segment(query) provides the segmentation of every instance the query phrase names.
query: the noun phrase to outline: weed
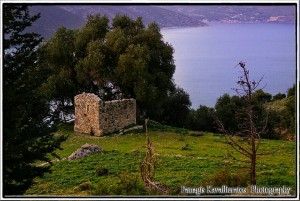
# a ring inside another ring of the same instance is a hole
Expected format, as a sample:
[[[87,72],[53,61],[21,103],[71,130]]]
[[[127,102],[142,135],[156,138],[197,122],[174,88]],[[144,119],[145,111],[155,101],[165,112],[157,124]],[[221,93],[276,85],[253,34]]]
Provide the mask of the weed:
[[[187,144],[180,149],[182,150],[192,150],[189,148],[189,144]]]
[[[145,122],[146,135],[147,143],[147,152],[143,162],[141,163],[140,168],[141,176],[144,183],[144,185],[148,192],[158,194],[156,193],[163,194],[167,194],[169,191],[169,187],[163,183],[157,182],[154,181],[154,177],[156,169],[156,165],[157,159],[153,149],[152,143],[150,140],[148,133],[147,124],[149,120],[150,119],[146,119]]]
[[[145,157],[143,161],[140,166],[140,170],[142,179],[146,188],[148,191],[152,191],[153,189],[153,181],[155,173],[156,165],[156,156],[154,153],[153,147],[149,137],[148,132],[147,126],[149,119],[146,119],[145,122],[146,135],[147,145],[147,152]]]

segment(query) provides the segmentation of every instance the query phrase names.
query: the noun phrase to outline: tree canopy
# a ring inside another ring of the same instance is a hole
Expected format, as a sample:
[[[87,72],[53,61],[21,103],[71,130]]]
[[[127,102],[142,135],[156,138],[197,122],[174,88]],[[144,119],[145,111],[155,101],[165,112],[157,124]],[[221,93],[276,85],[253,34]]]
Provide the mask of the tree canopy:
[[[55,101],[59,101],[63,107],[73,100],[74,95],[83,92],[92,92],[97,94],[104,100],[108,100],[126,98],[136,98],[139,111],[146,114],[151,118],[158,119],[163,100],[176,90],[174,82],[172,78],[175,71],[172,46],[164,41],[157,24],[153,23],[145,27],[140,17],[134,20],[125,15],[117,15],[113,20],[110,27],[108,18],[106,16],[97,15],[93,16],[88,16],[88,20],[85,26],[78,30],[71,30],[63,27],[59,29],[49,41],[44,46],[46,62],[50,68],[51,74],[45,85],[45,91],[50,91],[49,97],[55,97]]]

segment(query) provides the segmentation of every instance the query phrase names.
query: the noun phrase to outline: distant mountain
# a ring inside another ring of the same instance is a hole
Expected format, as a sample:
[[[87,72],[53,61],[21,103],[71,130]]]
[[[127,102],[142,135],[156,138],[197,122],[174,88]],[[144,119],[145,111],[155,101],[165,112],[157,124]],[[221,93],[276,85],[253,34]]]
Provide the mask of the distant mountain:
[[[81,27],[86,23],[87,15],[92,15],[99,14],[108,16],[111,21],[116,14],[124,14],[134,19],[141,16],[146,26],[150,23],[155,22],[162,28],[167,27],[179,27],[204,26],[208,23],[257,23],[266,22],[289,23],[295,23],[295,6],[264,6],[248,5],[246,6],[236,5],[166,5],[162,6],[158,5],[91,5],[66,5],[58,4],[56,5],[34,5],[29,9],[34,13],[41,13],[41,18],[33,24],[32,30],[39,33],[46,38],[49,38],[59,27],[64,26],[72,29]]]
[[[86,22],[86,20],[81,16],[76,15],[63,9],[58,6],[33,6],[29,8],[32,14],[34,14],[41,13],[41,17],[35,22],[34,22],[32,27],[30,29],[42,35],[43,37],[48,38],[60,27],[65,26],[65,27],[73,29],[82,27]]]
[[[55,6],[49,5],[43,6],[33,6],[29,9],[34,13],[32,14],[41,13],[41,18],[34,23],[31,29],[41,34],[44,38],[49,38],[59,27],[64,26],[68,28],[78,28],[82,27],[85,23],[88,15],[92,15],[99,14],[108,16],[111,21],[115,15],[120,14],[128,15],[130,17],[134,19],[141,16],[145,25],[148,25],[149,23],[156,22],[161,28],[166,27],[179,27],[198,26],[202,26],[206,25],[206,24],[198,20],[175,11],[169,10],[155,6],[142,6],[134,5],[136,6],[106,5],[86,5],[88,6],[80,5],[59,5]]]
[[[147,25],[150,23],[155,22],[161,27],[169,27],[192,26],[204,26],[204,23],[192,17],[190,17],[182,13],[176,11],[172,11],[161,7],[155,6],[133,5],[134,6],[122,5],[98,5],[94,6],[60,6],[65,10],[77,15],[86,17],[88,15],[100,14],[108,16],[112,20],[116,14],[120,14],[127,15],[134,19],[141,16],[143,18],[143,22]]]
[[[267,22],[290,23],[295,23],[295,16],[296,6],[289,6],[275,5],[271,6],[269,5],[263,6],[259,6],[255,5],[251,6],[247,5],[248,6],[238,5],[233,6],[215,5],[199,5],[197,6],[161,6],[162,8],[184,14],[198,20],[209,23],[211,22],[224,23],[258,23]]]

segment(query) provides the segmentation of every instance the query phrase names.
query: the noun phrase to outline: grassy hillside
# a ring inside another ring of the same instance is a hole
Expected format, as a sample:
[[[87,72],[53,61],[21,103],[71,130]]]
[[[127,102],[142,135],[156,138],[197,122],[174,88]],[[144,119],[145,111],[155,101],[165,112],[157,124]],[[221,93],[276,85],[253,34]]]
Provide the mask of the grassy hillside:
[[[56,153],[63,158],[68,156],[85,143],[96,144],[100,146],[105,150],[104,153],[97,153],[84,158],[71,161],[65,160],[55,163],[52,167],[52,173],[47,173],[44,177],[35,180],[36,184],[29,189],[26,194],[31,195],[91,195],[124,194],[146,194],[146,191],[141,190],[134,192],[128,193],[121,188],[131,188],[128,184],[122,187],[122,178],[126,178],[131,181],[137,178],[136,184],[134,188],[140,187],[142,190],[142,183],[140,179],[139,166],[142,161],[146,151],[146,140],[144,132],[121,135],[113,135],[101,138],[73,132],[73,125],[61,125],[58,134],[68,134],[69,136],[66,142],[62,143],[64,149]],[[155,153],[158,154],[155,180],[163,183],[174,188],[173,194],[178,194],[181,185],[198,187],[210,182],[211,178],[216,177],[216,173],[226,169],[231,174],[239,174],[240,177],[247,177],[246,167],[244,163],[232,161],[226,157],[228,147],[223,136],[210,133],[202,133],[167,127],[156,127],[150,129],[150,137],[153,142]],[[295,189],[295,142],[284,141],[262,140],[261,149],[267,151],[279,147],[279,151],[272,155],[263,156],[258,159],[257,172],[257,185],[262,186],[273,186],[280,187],[284,185]],[[108,175],[97,176],[97,171],[102,168],[108,168]]]

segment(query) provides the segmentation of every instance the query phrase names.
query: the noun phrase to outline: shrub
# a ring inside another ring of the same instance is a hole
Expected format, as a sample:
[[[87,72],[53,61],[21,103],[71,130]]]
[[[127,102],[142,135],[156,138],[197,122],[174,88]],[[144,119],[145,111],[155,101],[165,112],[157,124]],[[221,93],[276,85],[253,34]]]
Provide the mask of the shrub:
[[[135,174],[130,174],[126,172],[125,172],[118,174],[118,176],[120,180],[116,189],[116,192],[121,195],[135,195],[146,194],[146,192],[147,192],[138,178],[139,177]]]
[[[101,167],[97,167],[96,172],[96,176],[99,176],[108,175],[109,171],[107,168]]]
[[[200,105],[198,109],[196,110],[191,109],[189,113],[187,124],[187,128],[191,129],[192,130],[203,131],[207,131],[212,132],[216,131],[214,123],[214,114],[215,112],[213,108],[210,108],[206,106]]]
[[[90,190],[92,187],[92,183],[89,181],[85,182],[84,182],[80,184],[80,185],[75,188],[75,190],[83,191],[86,190]]]
[[[146,195],[147,193],[140,180],[139,180],[137,175],[132,173],[122,172],[117,175],[120,180],[120,181],[112,185],[102,184],[102,183],[98,185],[96,189],[92,192],[92,194],[97,195]]]
[[[213,186],[220,186],[225,185],[229,187],[244,187],[248,186],[248,183],[249,179],[247,174],[245,170],[242,169],[238,171],[229,171],[228,167],[224,169],[221,169],[216,172],[211,176],[207,178],[203,181],[203,185],[206,186],[210,185]]]
[[[176,87],[174,90],[170,91],[170,92],[167,98],[163,101],[162,108],[162,117],[161,121],[166,123],[168,125],[179,127],[185,126],[188,118],[189,113],[189,109],[191,105],[191,100],[190,102],[189,94],[179,87]]]
[[[286,98],[286,94],[279,93],[273,96],[272,101],[280,100],[284,98]]]

